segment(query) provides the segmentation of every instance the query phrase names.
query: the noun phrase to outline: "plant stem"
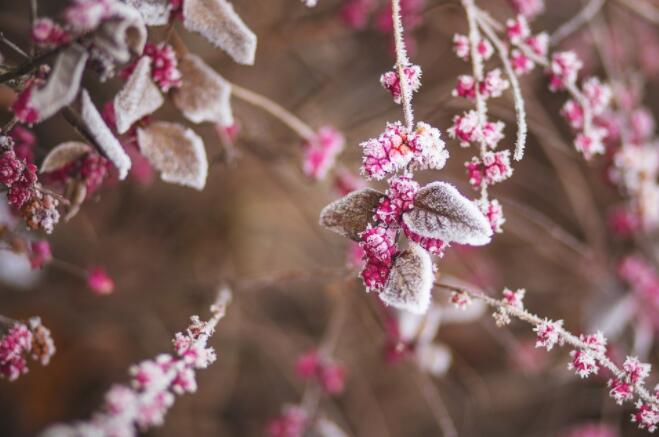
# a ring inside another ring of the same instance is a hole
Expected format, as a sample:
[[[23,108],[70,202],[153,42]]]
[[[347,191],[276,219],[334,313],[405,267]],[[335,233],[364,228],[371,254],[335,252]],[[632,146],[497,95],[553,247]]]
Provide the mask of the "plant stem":
[[[411,131],[414,124],[414,118],[412,104],[412,95],[404,68],[409,65],[409,61],[404,40],[404,32],[401,15],[400,6],[400,0],[392,0],[392,15],[394,34],[394,38],[396,57],[396,65],[401,91],[401,100],[405,124],[408,130]]]

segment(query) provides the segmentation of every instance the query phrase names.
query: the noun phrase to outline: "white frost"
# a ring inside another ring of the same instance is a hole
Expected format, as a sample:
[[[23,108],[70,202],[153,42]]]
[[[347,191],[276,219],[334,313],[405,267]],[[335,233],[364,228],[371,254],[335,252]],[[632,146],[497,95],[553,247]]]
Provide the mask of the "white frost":
[[[133,72],[126,83],[123,89],[115,96],[114,105],[117,131],[121,134],[127,132],[134,123],[143,117],[154,112],[164,103],[164,99],[161,94],[158,88],[153,82],[151,78],[151,60],[148,56],[144,56],[138,62]]]

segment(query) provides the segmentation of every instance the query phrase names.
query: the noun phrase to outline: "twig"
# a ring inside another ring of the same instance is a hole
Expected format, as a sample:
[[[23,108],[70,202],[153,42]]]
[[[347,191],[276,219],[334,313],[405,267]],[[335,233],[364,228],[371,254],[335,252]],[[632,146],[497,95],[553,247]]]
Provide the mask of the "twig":
[[[649,21],[656,24],[659,24],[659,9],[652,5],[642,0],[617,0],[619,4],[623,5],[636,14],[640,17]]]
[[[17,45],[8,39],[4,34],[5,33],[0,32],[0,42],[4,43],[6,45],[22,57],[28,60],[30,59],[30,56]]]
[[[394,40],[396,56],[396,67],[398,74],[401,92],[401,102],[403,110],[405,125],[410,132],[414,124],[414,118],[412,104],[412,93],[410,89],[404,69],[409,65],[409,61],[404,40],[404,33],[400,8],[400,0],[392,0],[392,16],[394,32]]]
[[[232,83],[231,85],[232,91],[232,95],[267,112],[279,120],[295,132],[304,139],[310,139],[315,136],[314,130],[307,124],[290,112],[278,104],[264,96],[252,91]]]
[[[584,25],[591,21],[593,17],[600,12],[607,0],[590,0],[579,12],[568,21],[561,25],[550,37],[550,45],[555,46],[568,36],[575,32]]]

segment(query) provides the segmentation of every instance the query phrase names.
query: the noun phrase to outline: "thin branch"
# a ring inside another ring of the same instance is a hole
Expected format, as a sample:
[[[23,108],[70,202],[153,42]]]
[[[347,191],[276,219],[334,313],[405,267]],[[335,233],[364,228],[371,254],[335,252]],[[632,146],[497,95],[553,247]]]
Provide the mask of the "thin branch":
[[[282,122],[304,139],[310,139],[315,136],[314,130],[307,124],[289,111],[284,108],[280,105],[264,96],[252,91],[232,83],[231,85],[232,91],[232,95],[265,111]]]
[[[642,0],[617,0],[619,4],[623,5],[642,18],[659,25],[659,8]]]
[[[592,20],[594,16],[598,14],[606,3],[606,0],[590,0],[579,12],[568,21],[561,25],[550,37],[550,45],[555,46],[567,37],[577,31],[583,26]]]
[[[405,124],[408,130],[412,130],[414,123],[414,118],[412,104],[412,93],[404,70],[409,64],[404,38],[404,32],[400,8],[400,0],[392,0],[392,16],[394,32],[394,38],[396,57],[396,63],[401,91],[401,101]]]
[[[16,44],[9,40],[4,34],[5,33],[0,32],[0,42],[4,43],[7,46],[22,57],[28,60],[30,59],[30,56],[24,51]]]
[[[496,33],[485,20],[478,19],[481,28],[486,35],[490,40],[496,49],[498,53],[507,76],[511,84],[512,91],[515,110],[516,112],[518,129],[514,154],[514,159],[518,161],[523,158],[526,143],[528,130],[526,119],[525,105],[519,82],[510,62],[508,54],[508,50],[506,46]]]

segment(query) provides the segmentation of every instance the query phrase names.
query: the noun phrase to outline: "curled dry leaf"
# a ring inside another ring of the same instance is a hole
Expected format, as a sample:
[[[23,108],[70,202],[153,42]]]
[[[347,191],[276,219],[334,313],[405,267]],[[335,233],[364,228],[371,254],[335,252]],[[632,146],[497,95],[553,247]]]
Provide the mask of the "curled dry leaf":
[[[199,32],[211,42],[228,53],[238,63],[250,65],[254,63],[257,40],[256,36],[245,24],[235,11],[231,3],[225,0],[185,0],[183,6],[184,26],[191,31]]]
[[[126,0],[126,3],[139,11],[144,21],[147,26],[158,26],[168,24],[171,10],[171,0]]]
[[[372,219],[374,211],[384,194],[369,188],[365,188],[351,193],[327,205],[320,213],[320,224],[326,228],[356,241],[360,240],[359,236],[366,228],[368,224]]]
[[[65,106],[69,105],[75,98],[79,90],[80,83],[86,62],[88,58],[88,54],[85,48],[78,44],[73,44],[59,54],[46,84],[42,87],[34,91],[31,96],[30,106],[37,110],[39,117],[39,121],[49,118]]]
[[[118,170],[119,178],[123,179],[126,177],[131,166],[131,160],[117,139],[113,134],[94,105],[87,91],[83,89],[82,94],[82,111],[81,115],[82,119],[96,143],[104,154],[115,166]]]
[[[396,308],[419,314],[425,313],[430,305],[433,280],[432,262],[428,253],[418,245],[412,244],[409,248],[399,254],[395,260],[387,283],[379,296],[383,302]]]
[[[144,128],[137,128],[137,139],[142,154],[146,157],[153,167],[160,171],[162,180],[202,190],[205,186],[208,170],[208,163],[204,146],[202,139],[190,129],[176,123],[164,122],[155,122]]]
[[[413,209],[403,214],[403,222],[413,232],[423,237],[439,239],[446,242],[455,242],[460,244],[481,245],[489,243],[492,235],[492,231],[487,219],[474,203],[459,193],[457,189],[445,182],[434,182],[420,189],[416,196]]]
[[[105,21],[94,34],[94,46],[113,58],[117,63],[124,63],[129,61],[132,54],[141,54],[145,47],[147,36],[146,26],[139,11],[131,6],[120,2],[111,2],[112,18]]]
[[[40,172],[43,173],[49,173],[60,169],[70,163],[74,162],[93,150],[88,144],[75,141],[68,142],[62,143],[52,149],[46,156],[41,165]]]
[[[134,123],[143,117],[156,111],[165,102],[158,88],[153,82],[151,78],[151,60],[148,56],[144,56],[139,61],[124,87],[115,97],[114,104],[117,131],[121,134],[127,132]]]
[[[224,126],[229,126],[233,124],[233,116],[230,102],[231,92],[231,87],[229,83],[199,57],[193,54],[188,53],[179,61],[179,69],[182,75],[182,83],[181,87],[173,91],[173,101],[187,119],[195,123],[209,122],[218,123]]]

